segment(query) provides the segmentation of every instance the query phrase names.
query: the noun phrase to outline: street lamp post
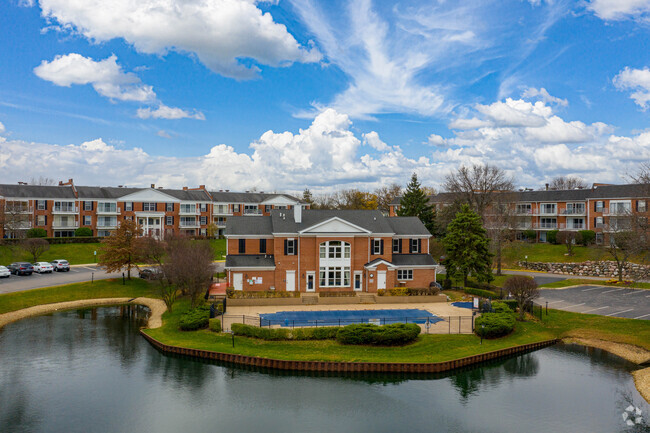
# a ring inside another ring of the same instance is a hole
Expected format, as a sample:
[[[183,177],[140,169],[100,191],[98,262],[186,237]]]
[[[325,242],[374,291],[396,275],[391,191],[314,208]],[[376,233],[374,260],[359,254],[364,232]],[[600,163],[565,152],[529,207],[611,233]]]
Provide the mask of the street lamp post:
[[[480,344],[482,345],[483,338],[484,334],[484,330],[485,326],[484,324],[481,324],[482,331],[481,332],[481,342]]]

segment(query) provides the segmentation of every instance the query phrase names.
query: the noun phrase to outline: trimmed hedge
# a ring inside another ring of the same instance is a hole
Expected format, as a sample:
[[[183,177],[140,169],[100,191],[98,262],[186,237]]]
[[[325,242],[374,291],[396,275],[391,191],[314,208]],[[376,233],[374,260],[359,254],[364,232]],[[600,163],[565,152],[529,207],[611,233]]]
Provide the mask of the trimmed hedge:
[[[179,328],[184,331],[192,331],[207,328],[209,324],[209,312],[210,308],[208,305],[204,305],[190,310],[182,315],[180,319]]]
[[[29,238],[43,238],[47,237],[47,232],[45,229],[41,228],[31,228],[26,231],[26,237]]]
[[[518,306],[518,302],[515,300],[501,300],[492,304],[494,309],[496,310],[497,306],[504,305],[508,307],[513,312],[515,312]]]
[[[75,237],[92,237],[93,233],[92,229],[88,227],[80,227],[75,230]]]
[[[350,291],[343,292],[332,291],[328,292],[319,292],[318,295],[320,297],[356,297],[358,293],[354,292],[348,292]]]
[[[547,234],[546,239],[548,243],[555,244],[557,244],[557,235],[559,231],[560,230],[551,230],[547,232]]]
[[[368,324],[358,324],[348,325],[340,329],[337,334],[336,339],[340,344],[355,345],[370,345],[393,346],[406,344],[416,340],[421,330],[418,324],[400,324],[402,323],[379,326]]]
[[[416,296],[435,295],[439,294],[439,290],[437,287],[425,288],[396,287],[389,289],[380,289],[376,292],[378,296]]]
[[[580,238],[579,242],[584,246],[592,245],[595,241],[596,233],[592,230],[579,230],[578,234]]]
[[[465,288],[464,291],[465,293],[485,298],[499,299],[500,295],[497,293],[492,291],[473,288]]]
[[[475,331],[476,335],[481,336],[488,339],[501,337],[509,334],[513,331],[516,321],[516,316],[507,304],[500,302],[492,303],[492,307],[496,311],[492,313],[482,313],[475,321]]]
[[[212,318],[214,319],[209,319],[209,329],[214,332],[220,333],[222,331],[221,320],[217,318]]]
[[[282,291],[242,291],[237,291],[232,288],[227,288],[226,291],[228,298],[235,299],[249,299],[272,298],[296,298],[300,297],[300,292],[296,291],[292,292]]]
[[[235,323],[231,325],[232,332],[237,335],[273,341],[288,340],[316,340],[335,339],[337,333],[340,328],[334,327],[306,328],[287,329],[281,328],[264,328],[248,325]]]

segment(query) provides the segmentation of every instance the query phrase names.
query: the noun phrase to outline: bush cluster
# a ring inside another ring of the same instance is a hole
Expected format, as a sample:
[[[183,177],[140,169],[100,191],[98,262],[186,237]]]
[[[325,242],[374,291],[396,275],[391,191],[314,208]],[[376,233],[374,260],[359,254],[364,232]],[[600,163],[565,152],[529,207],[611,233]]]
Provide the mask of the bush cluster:
[[[496,302],[492,305],[494,312],[490,313],[484,313],[475,320],[475,331],[476,335],[481,336],[488,339],[501,337],[509,334],[513,331],[516,321],[516,317],[509,305],[503,302]]]
[[[497,306],[505,305],[506,306],[513,312],[515,312],[518,306],[518,302],[515,300],[501,300],[497,302],[494,302],[492,306],[496,311]]]
[[[226,291],[228,298],[235,299],[249,299],[272,298],[296,298],[300,297],[300,292],[296,291],[292,292],[282,291],[270,291],[272,290],[264,291],[235,291],[234,288],[227,288]]]
[[[557,235],[559,231],[560,230],[551,230],[547,232],[546,241],[549,243],[553,244],[557,244],[558,243],[557,239]]]
[[[207,328],[209,323],[209,312],[210,308],[209,305],[203,305],[190,310],[183,314],[180,319],[179,328],[184,331],[190,331]]]
[[[606,284],[609,285],[623,285],[628,286],[632,284],[634,282],[630,280],[618,281],[618,279],[613,278],[615,279],[610,279],[606,281]]]
[[[358,293],[354,292],[350,292],[346,291],[346,292],[335,291],[332,291],[328,292],[319,292],[319,297],[356,297]]]
[[[212,318],[214,319],[209,319],[209,329],[214,332],[220,333],[222,330],[221,323],[220,319],[216,318]]]
[[[380,289],[376,292],[378,296],[422,296],[435,295],[439,294],[439,289],[435,287],[427,288],[420,288],[398,287],[388,289]]]
[[[348,325],[340,329],[336,335],[336,339],[340,344],[357,345],[370,345],[393,346],[406,344],[416,340],[421,330],[418,324],[403,324],[394,324],[379,326],[368,324],[358,324]]]
[[[77,237],[91,237],[93,236],[93,232],[91,228],[87,227],[80,227],[76,229],[74,233],[76,238]]]
[[[336,327],[304,328],[287,329],[281,328],[264,328],[242,324],[232,324],[231,329],[234,334],[237,335],[273,341],[286,340],[316,340],[335,339],[337,333],[340,328]]]
[[[464,291],[465,293],[485,298],[499,299],[500,297],[499,293],[488,290],[479,289],[475,288],[465,288]]]
[[[596,233],[592,230],[580,230],[582,231],[578,231],[579,238],[580,238],[579,242],[584,246],[592,245],[595,241]]]
[[[26,231],[26,237],[29,238],[43,238],[47,236],[47,232],[45,229],[41,228],[31,228]]]

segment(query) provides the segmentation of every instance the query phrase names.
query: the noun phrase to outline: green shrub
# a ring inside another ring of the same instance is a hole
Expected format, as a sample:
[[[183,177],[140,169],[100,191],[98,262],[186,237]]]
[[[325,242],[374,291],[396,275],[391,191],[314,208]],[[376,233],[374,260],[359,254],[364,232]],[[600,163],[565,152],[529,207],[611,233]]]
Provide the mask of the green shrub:
[[[93,235],[92,229],[88,227],[80,227],[76,229],[74,233],[75,237],[92,237]]]
[[[452,280],[449,278],[445,278],[442,283],[443,290],[452,290]]]
[[[497,306],[493,304],[493,308],[498,309],[498,312],[490,313],[484,313],[475,320],[475,334],[484,338],[498,338],[510,334],[514,328],[516,320],[516,316],[508,307],[503,304],[500,306],[496,302]]]
[[[209,324],[209,306],[205,305],[193,309],[188,311],[181,316],[180,321],[180,329],[184,331],[190,331],[207,328]]]
[[[350,345],[377,345],[388,346],[403,345],[414,341],[418,336],[421,330],[417,324],[403,324],[394,324],[379,326],[368,324],[358,324],[348,325],[339,329],[336,338],[339,343]]]
[[[354,292],[351,292],[347,291],[343,292],[339,291],[330,291],[328,292],[319,292],[318,296],[321,297],[356,297],[358,293]]]
[[[295,298],[300,297],[300,292],[296,291],[292,292],[282,291],[237,291],[232,288],[227,288],[226,291],[228,298],[237,299],[249,299],[272,298]]]
[[[212,318],[214,319],[209,319],[209,329],[214,332],[220,333],[222,330],[221,323],[220,319],[216,318]]]
[[[318,340],[335,339],[338,331],[341,328],[335,327],[321,327],[317,328],[296,328],[291,331],[291,339],[296,340]]]
[[[500,301],[493,303],[493,308],[496,308],[495,305],[506,305],[512,312],[516,311],[518,304],[519,303],[515,300],[500,300]]]
[[[45,229],[41,228],[32,228],[26,231],[26,237],[29,238],[44,238],[47,236],[47,232]]]
[[[547,232],[547,234],[546,239],[548,243],[555,244],[557,244],[557,235],[559,231],[560,230],[551,230]]]
[[[288,329],[278,329],[262,328],[254,326],[236,323],[231,325],[231,331],[236,335],[249,337],[272,341],[290,340],[290,333]]]
[[[465,293],[481,297],[486,298],[498,299],[500,297],[498,293],[492,291],[473,288],[465,288],[464,291]]]
[[[426,296],[435,295],[439,294],[439,290],[437,287],[425,288],[396,287],[387,290],[383,289],[379,289],[377,292],[377,296]]]
[[[527,241],[535,241],[536,239],[536,231],[531,229],[532,230],[526,230],[522,232]]]
[[[596,241],[595,240],[596,235],[594,231],[590,230],[582,230],[577,232],[580,236],[580,242],[583,246],[587,246],[592,244]]]

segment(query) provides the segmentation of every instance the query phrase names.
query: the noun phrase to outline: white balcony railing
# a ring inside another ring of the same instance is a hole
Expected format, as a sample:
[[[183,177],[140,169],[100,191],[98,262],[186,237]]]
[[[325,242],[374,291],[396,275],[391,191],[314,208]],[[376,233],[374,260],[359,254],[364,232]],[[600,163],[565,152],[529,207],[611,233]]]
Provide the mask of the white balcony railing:
[[[252,216],[258,215],[262,215],[263,213],[264,212],[260,209],[244,209],[244,215],[254,215]]]
[[[79,208],[77,207],[59,207],[55,206],[52,211],[53,213],[60,214],[72,214],[79,213]]]
[[[71,228],[75,228],[79,227],[79,222],[77,221],[57,221],[55,220],[52,224],[52,228],[54,229]]]
[[[119,214],[121,213],[121,209],[122,208],[118,207],[112,209],[109,207],[100,207],[98,206],[96,213],[99,214]]]
[[[584,208],[582,209],[564,209],[561,211],[561,215],[584,215],[586,211]]]
[[[6,205],[5,208],[5,213],[8,214],[24,214],[33,213],[33,207],[29,206],[24,206]]]

